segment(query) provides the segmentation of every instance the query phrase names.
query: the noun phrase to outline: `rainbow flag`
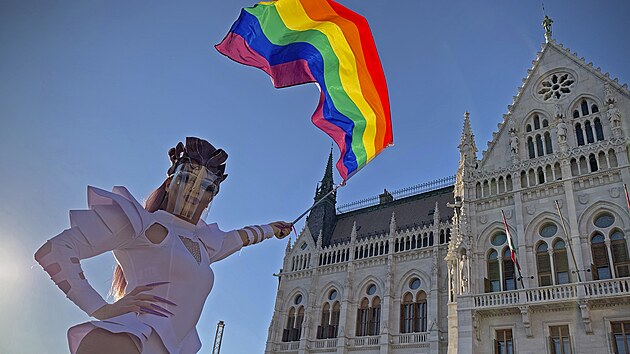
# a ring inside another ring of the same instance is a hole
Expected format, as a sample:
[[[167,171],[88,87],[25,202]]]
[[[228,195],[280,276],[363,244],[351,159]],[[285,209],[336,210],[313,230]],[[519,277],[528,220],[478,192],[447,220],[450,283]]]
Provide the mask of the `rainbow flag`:
[[[312,117],[313,123],[331,137],[339,147],[341,156],[336,166],[344,182],[393,142],[388,92],[385,78],[373,38],[366,20],[359,15],[331,0],[278,0],[270,2],[262,2],[252,7],[242,9],[241,14],[221,43],[215,46],[219,52],[237,62],[262,69],[271,77],[275,87],[279,88],[312,82],[317,83],[320,89],[320,101]]]

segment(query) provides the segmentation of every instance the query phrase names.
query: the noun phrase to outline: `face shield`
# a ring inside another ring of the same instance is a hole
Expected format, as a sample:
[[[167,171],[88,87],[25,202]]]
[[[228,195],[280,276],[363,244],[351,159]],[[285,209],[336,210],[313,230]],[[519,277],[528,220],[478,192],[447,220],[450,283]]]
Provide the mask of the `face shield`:
[[[218,193],[220,180],[218,176],[208,170],[206,167],[190,163],[183,163],[177,167],[174,173],[170,176],[171,180],[167,189],[168,195],[168,201],[166,211],[194,224],[196,224],[202,216],[207,211],[214,196]]]

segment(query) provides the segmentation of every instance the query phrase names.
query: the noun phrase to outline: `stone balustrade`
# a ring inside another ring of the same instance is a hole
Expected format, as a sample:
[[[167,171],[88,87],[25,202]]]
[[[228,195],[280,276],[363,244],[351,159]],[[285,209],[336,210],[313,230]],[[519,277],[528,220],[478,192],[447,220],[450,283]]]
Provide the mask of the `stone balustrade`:
[[[473,305],[475,309],[483,309],[520,306],[527,305],[533,305],[541,303],[548,303],[570,301],[575,301],[579,299],[594,299],[615,296],[624,296],[630,294],[630,278],[621,278],[617,279],[613,279],[575,283],[529,289],[522,289],[511,291],[507,291],[473,295]]]
[[[393,335],[393,344],[398,345],[411,344],[422,343],[426,342],[429,334],[429,332],[421,332],[419,333],[412,333],[397,335]]]

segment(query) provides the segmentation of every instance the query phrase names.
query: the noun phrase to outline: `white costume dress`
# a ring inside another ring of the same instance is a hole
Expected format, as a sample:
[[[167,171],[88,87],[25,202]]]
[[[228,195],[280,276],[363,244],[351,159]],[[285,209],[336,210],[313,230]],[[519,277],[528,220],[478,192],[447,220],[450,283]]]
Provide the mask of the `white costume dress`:
[[[160,282],[169,282],[144,293],[158,296],[177,304],[177,306],[155,302],[174,314],[168,317],[145,313],[128,313],[101,321],[91,321],[70,328],[68,332],[70,351],[74,354],[84,336],[96,327],[115,333],[130,333],[142,354],[160,354],[164,352],[183,354],[197,353],[202,346],[195,327],[200,316],[204,303],[212,288],[214,277],[210,265],[240,250],[244,244],[237,231],[223,232],[214,224],[207,224],[201,221],[195,226],[165,211],[147,212],[124,187],[114,187],[112,193],[88,186],[88,204],[91,210],[70,211],[71,227],[50,240],[52,251],[37,259],[54,281],[66,293],[68,298],[90,315],[107,302],[91,287],[83,275],[79,260],[92,257],[111,250],[122,267],[127,283],[127,292],[138,286]],[[145,231],[155,223],[162,224],[169,232],[161,243],[155,244],[145,237]],[[256,228],[264,230],[264,237],[254,238],[252,244],[274,235],[271,226],[265,225]],[[252,239],[252,233],[248,231],[248,236]]]

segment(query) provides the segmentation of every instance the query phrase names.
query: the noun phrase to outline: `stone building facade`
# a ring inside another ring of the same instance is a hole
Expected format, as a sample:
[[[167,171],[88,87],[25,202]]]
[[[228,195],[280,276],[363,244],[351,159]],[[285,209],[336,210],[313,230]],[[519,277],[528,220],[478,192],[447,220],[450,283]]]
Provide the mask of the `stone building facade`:
[[[546,41],[487,148],[479,159],[469,116],[466,112],[459,148],[460,162],[454,177],[389,193],[337,209],[332,180],[332,154],[315,199],[328,195],[326,200],[313,209],[296,241],[287,247],[265,353],[392,353],[630,353],[630,258],[626,234],[630,236],[630,216],[623,185],[630,183],[628,140],[630,132],[630,90],[552,39],[550,28],[546,28]],[[508,235],[512,238],[518,264],[512,261]],[[506,235],[502,211],[510,231]]]

